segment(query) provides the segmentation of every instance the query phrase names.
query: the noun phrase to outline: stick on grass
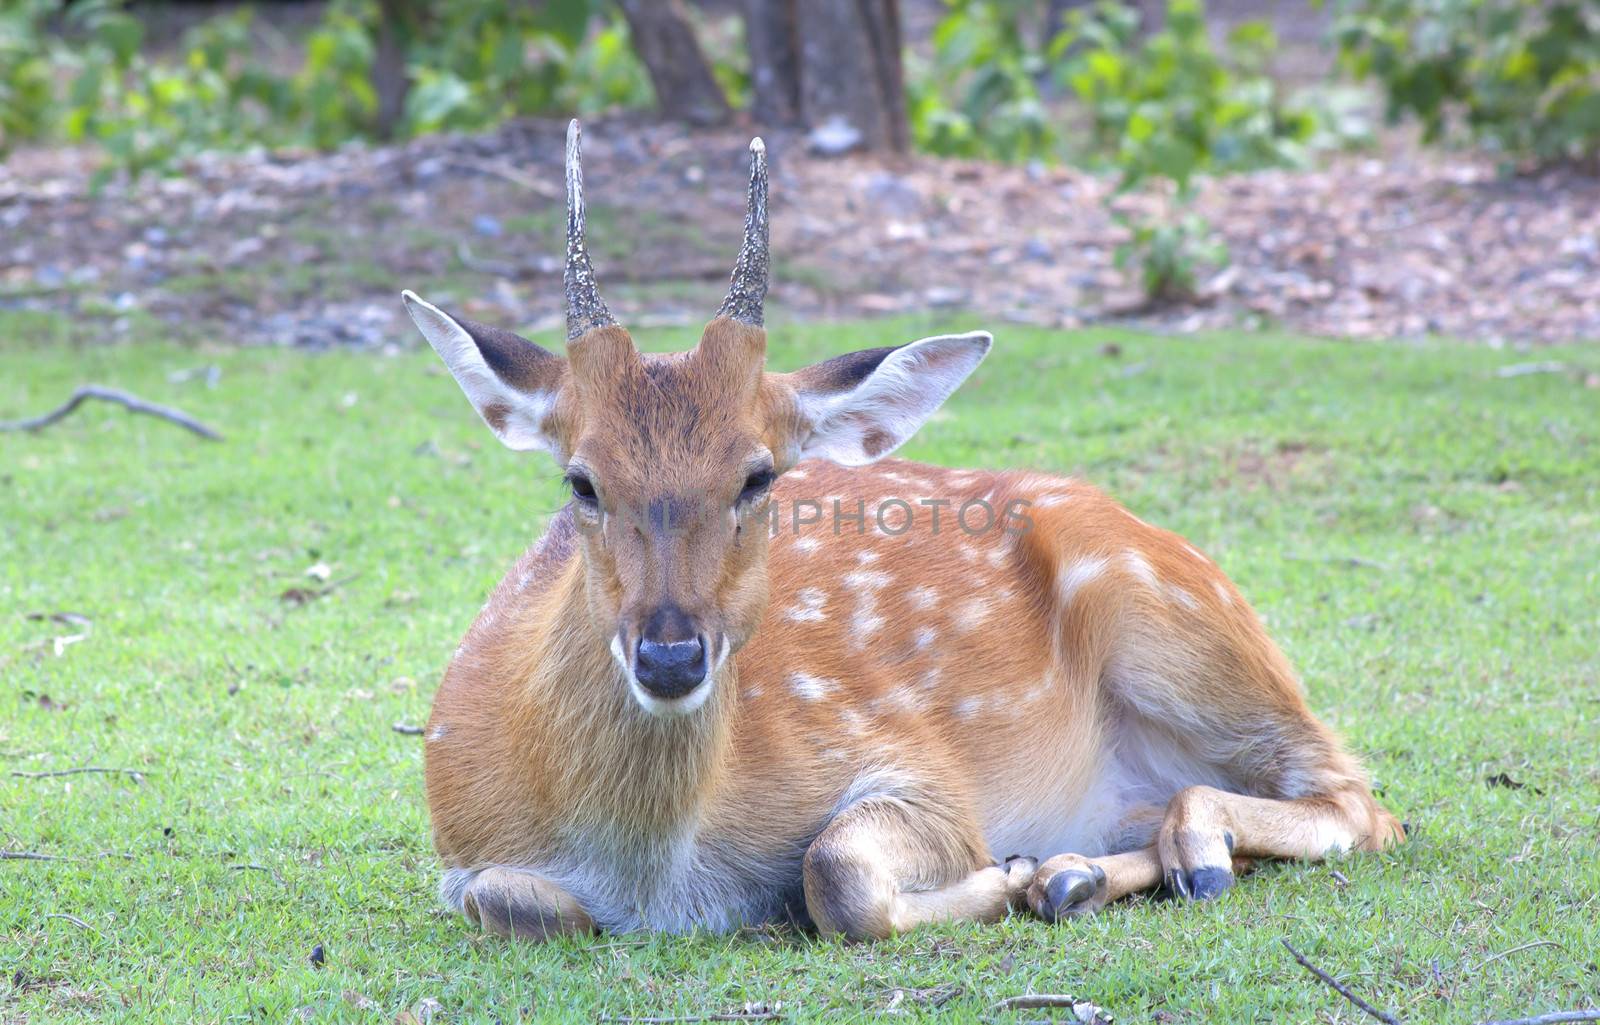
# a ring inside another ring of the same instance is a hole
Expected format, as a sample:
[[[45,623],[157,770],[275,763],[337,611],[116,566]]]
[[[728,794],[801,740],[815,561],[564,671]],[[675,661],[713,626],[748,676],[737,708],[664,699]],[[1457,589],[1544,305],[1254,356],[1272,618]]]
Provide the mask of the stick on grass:
[[[34,772],[15,770],[9,774],[14,777],[29,779],[40,779],[60,777],[84,774],[120,774],[130,776],[139,782],[143,781],[144,773],[138,770],[119,768],[97,767],[91,766],[57,770]]]
[[[677,1025],[681,1023],[771,1021],[781,1019],[781,1013],[775,1009],[744,1012],[732,1012],[678,1016],[601,1016],[597,1021],[611,1025]]]
[[[1323,970],[1311,962],[1290,944],[1286,938],[1280,938],[1280,942],[1291,954],[1300,965],[1352,1004],[1371,1016],[1390,1025],[1401,1025],[1400,1021],[1392,1014],[1375,1007],[1358,996]]]
[[[64,404],[49,412],[36,417],[13,421],[0,421],[0,431],[38,431],[66,417],[87,400],[93,398],[122,405],[131,412],[149,415],[171,422],[209,440],[220,441],[223,436],[179,409],[148,402],[124,391],[97,385],[83,385],[78,387]]]
[[[103,933],[85,920],[75,915],[67,913],[50,913],[43,916],[45,920],[57,919],[66,921],[80,928],[105,938]]]

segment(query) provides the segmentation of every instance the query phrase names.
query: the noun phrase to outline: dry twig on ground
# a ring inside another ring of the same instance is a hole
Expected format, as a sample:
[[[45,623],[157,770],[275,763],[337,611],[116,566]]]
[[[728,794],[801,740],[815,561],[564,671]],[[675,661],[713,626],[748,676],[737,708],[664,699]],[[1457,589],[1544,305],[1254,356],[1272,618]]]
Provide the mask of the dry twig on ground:
[[[83,919],[75,915],[67,913],[51,913],[43,916],[45,920],[57,919],[66,921],[80,928],[105,938],[103,933]]]
[[[0,421],[0,431],[38,431],[66,417],[85,401],[92,398],[112,402],[123,406],[131,412],[150,415],[178,425],[208,440],[221,441],[223,436],[179,409],[148,402],[121,390],[95,385],[81,385],[62,406],[40,416],[13,421]]]
[[[1311,962],[1290,944],[1285,937],[1279,940],[1300,965],[1352,1004],[1371,1016],[1390,1025],[1402,1025],[1393,1014],[1375,1007],[1364,1000],[1323,970]]]
[[[90,766],[58,770],[41,771],[37,772],[14,770],[10,772],[10,776],[28,779],[40,779],[62,777],[83,774],[99,774],[128,775],[138,782],[143,782],[144,773],[139,770]]]
[[[772,1021],[781,1019],[781,1012],[775,1009],[759,1009],[748,1011],[676,1016],[601,1016],[596,1020],[607,1025],[679,1025],[683,1023]]]

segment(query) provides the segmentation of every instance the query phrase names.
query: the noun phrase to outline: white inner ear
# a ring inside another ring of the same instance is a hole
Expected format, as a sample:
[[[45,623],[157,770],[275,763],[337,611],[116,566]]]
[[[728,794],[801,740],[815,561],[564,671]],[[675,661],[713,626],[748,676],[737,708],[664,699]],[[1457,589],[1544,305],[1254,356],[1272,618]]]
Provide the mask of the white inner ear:
[[[989,351],[993,336],[984,331],[926,338],[892,351],[865,379],[848,391],[828,393],[806,392],[798,394],[802,419],[811,425],[811,432],[802,445],[801,458],[821,458],[845,465],[864,465],[889,454],[911,437],[974,370]]]
[[[554,450],[554,441],[542,425],[555,404],[556,392],[530,392],[508,386],[489,366],[468,332],[452,318],[407,289],[402,294],[403,303],[415,324],[441,358],[484,421],[506,446],[515,450]]]

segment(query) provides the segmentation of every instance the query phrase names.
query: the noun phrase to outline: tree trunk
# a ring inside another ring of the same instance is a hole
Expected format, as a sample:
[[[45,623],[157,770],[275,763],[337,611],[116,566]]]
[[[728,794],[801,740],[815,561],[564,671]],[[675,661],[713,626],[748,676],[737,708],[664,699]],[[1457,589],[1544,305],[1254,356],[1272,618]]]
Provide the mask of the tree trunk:
[[[759,126],[795,126],[801,123],[800,73],[793,3],[788,0],[745,0],[745,26],[752,92],[752,112]]]
[[[727,102],[713,75],[684,12],[681,0],[618,0],[629,27],[633,48],[645,65],[653,85],[659,110],[668,118],[700,125],[714,124],[725,120],[729,113]]]
[[[407,72],[406,53],[409,43],[416,35],[409,7],[403,0],[380,0],[378,30],[371,81],[377,101],[375,120],[376,135],[381,139],[393,139],[403,119],[406,99],[411,85]]]
[[[746,25],[756,117],[763,123],[795,124],[813,129],[830,124],[846,125],[863,149],[904,152],[909,144],[901,53],[902,43],[897,0],[748,0]]]

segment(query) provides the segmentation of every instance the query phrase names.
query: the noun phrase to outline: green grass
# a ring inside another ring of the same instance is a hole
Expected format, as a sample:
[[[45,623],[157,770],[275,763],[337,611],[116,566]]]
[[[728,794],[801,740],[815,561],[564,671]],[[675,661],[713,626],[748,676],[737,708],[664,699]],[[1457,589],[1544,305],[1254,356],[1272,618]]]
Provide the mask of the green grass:
[[[424,997],[440,1001],[447,1021],[592,1020],[598,1015],[706,1013],[780,1001],[790,1021],[983,1020],[992,1001],[1026,991],[1068,991],[1107,1007],[1122,1022],[1356,1022],[1362,1015],[1295,965],[1277,943],[1282,936],[1372,1000],[1415,1022],[1460,1022],[1600,1003],[1600,394],[1566,374],[1496,378],[1494,368],[1522,357],[1453,346],[1356,346],[1260,335],[1165,339],[1097,331],[1065,335],[998,325],[997,352],[906,453],[939,463],[1031,466],[1080,473],[1110,489],[1142,517],[1184,533],[1232,574],[1306,677],[1312,705],[1366,757],[1385,801],[1413,826],[1413,842],[1389,854],[1267,867],[1210,905],[1134,899],[1085,922],[940,928],[865,947],[762,931],[728,937],[599,937],[530,947],[485,939],[440,910],[421,783],[421,741],[390,726],[424,721],[435,680],[485,594],[559,502],[554,466],[500,449],[426,350],[397,357],[84,344],[94,332],[48,315],[0,314],[0,418],[41,411],[89,379],[181,405],[226,432],[222,445],[98,404],[38,435],[0,435],[0,844],[67,860],[0,862],[0,1022],[307,1020],[387,1022]],[[776,328],[775,367],[974,322],[959,320]],[[343,585],[303,607],[279,598],[319,562]],[[139,769],[144,782],[112,774],[26,780],[9,774],[88,765]],[[220,385],[168,382],[171,370],[217,363]],[[1575,347],[1539,355],[1600,371],[1600,349]],[[58,612],[89,616],[89,627],[27,616]],[[691,334],[660,332],[652,346],[683,346]],[[1526,786],[1489,786],[1499,772]]]

